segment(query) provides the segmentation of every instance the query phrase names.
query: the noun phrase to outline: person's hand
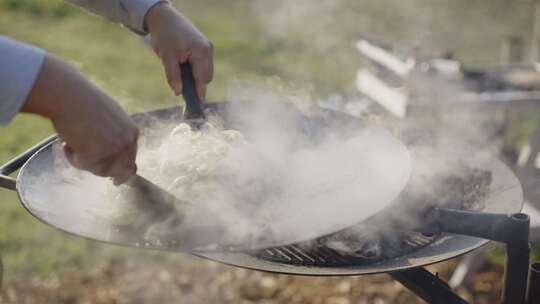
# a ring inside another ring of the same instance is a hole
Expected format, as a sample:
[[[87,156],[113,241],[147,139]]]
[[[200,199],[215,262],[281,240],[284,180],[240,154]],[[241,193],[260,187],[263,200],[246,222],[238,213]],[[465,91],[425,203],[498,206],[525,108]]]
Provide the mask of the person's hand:
[[[207,84],[213,79],[213,50],[210,42],[191,22],[171,5],[167,3],[160,3],[151,8],[145,18],[145,22],[151,35],[153,49],[160,58],[164,68],[167,80],[171,88],[176,95],[182,94],[182,85],[179,64],[187,62],[191,63],[198,94],[201,101],[205,101],[206,90]]]
[[[89,171],[99,176],[112,177],[117,185],[123,183],[136,173],[137,169],[135,162],[137,148],[138,130],[135,124],[116,102],[112,98],[95,86],[76,70],[71,67],[58,58],[47,55],[39,75],[21,111],[35,113],[50,118],[59,136],[65,143],[64,150],[69,161],[77,168]]]

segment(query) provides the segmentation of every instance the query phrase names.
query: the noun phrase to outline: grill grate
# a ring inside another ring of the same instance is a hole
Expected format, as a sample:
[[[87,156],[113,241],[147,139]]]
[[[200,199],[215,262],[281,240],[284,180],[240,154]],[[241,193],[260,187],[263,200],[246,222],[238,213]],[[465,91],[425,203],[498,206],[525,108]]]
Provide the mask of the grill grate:
[[[296,265],[320,267],[340,267],[366,265],[373,264],[385,260],[395,258],[402,255],[407,254],[430,244],[439,236],[437,235],[426,235],[415,232],[410,232],[400,237],[383,238],[379,244],[381,254],[369,258],[369,253],[365,252],[359,252],[349,255],[330,248],[324,245],[325,241],[323,239],[319,239],[313,242],[284,246],[257,251],[247,253],[256,258],[271,262],[292,265]]]

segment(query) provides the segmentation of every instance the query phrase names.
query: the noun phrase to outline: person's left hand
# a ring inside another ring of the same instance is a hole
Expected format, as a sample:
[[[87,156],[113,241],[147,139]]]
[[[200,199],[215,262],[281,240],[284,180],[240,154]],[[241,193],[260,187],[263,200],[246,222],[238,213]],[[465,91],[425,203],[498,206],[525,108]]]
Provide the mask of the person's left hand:
[[[207,84],[213,79],[213,52],[212,45],[206,37],[184,16],[171,5],[165,2],[155,5],[147,14],[145,18],[145,22],[151,35],[153,49],[160,58],[163,64],[168,83],[175,94],[180,95],[182,91],[182,83],[179,64],[187,62],[191,63],[198,94],[201,101],[205,99]]]

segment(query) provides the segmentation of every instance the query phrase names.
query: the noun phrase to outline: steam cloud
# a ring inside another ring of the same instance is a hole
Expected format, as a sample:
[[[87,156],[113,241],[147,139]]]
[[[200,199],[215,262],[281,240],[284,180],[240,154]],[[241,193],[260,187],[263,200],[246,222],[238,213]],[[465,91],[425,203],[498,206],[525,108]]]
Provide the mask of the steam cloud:
[[[408,180],[410,168],[410,159],[405,149],[382,128],[367,125],[354,131],[336,128],[317,136],[319,126],[313,125],[302,112],[294,109],[287,97],[276,93],[273,89],[251,85],[238,90],[231,89],[230,97],[233,102],[225,115],[247,139],[248,145],[232,145],[216,169],[221,177],[209,182],[209,191],[191,203],[198,206],[204,206],[202,213],[196,213],[196,218],[186,222],[196,225],[203,221],[205,211],[209,222],[216,221],[224,227],[222,238],[244,246],[248,243],[258,241],[254,238],[263,229],[266,244],[277,244],[313,238],[323,234],[345,228],[377,212],[397,196]],[[173,150],[165,151],[163,143],[159,148],[162,158],[191,150],[188,141],[184,146],[175,144]],[[142,164],[151,162],[156,148],[152,145],[141,149],[138,161]],[[145,171],[145,176],[166,188],[170,180]],[[169,140],[167,135],[172,127],[165,125],[159,137]]]

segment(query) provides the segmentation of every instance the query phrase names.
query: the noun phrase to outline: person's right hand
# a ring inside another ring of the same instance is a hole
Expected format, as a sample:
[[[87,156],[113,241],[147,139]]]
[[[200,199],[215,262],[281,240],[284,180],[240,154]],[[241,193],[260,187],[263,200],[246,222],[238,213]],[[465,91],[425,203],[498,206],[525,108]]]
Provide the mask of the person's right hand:
[[[189,62],[192,66],[198,96],[201,101],[205,101],[206,90],[208,83],[213,79],[213,47],[209,40],[181,13],[174,8],[171,4],[166,2],[158,4],[151,8],[145,17],[145,22],[151,35],[152,47],[162,62],[169,85],[176,95],[180,95],[182,91],[182,82],[179,64]]]
[[[112,177],[117,185],[123,183],[136,173],[137,169],[135,162],[137,149],[138,130],[135,124],[116,102],[109,96],[94,85],[81,74],[61,60],[51,55],[47,55],[40,73],[22,110],[26,112],[35,113],[50,118],[59,136],[65,143],[64,150],[69,161],[77,168],[89,171],[99,176]]]

